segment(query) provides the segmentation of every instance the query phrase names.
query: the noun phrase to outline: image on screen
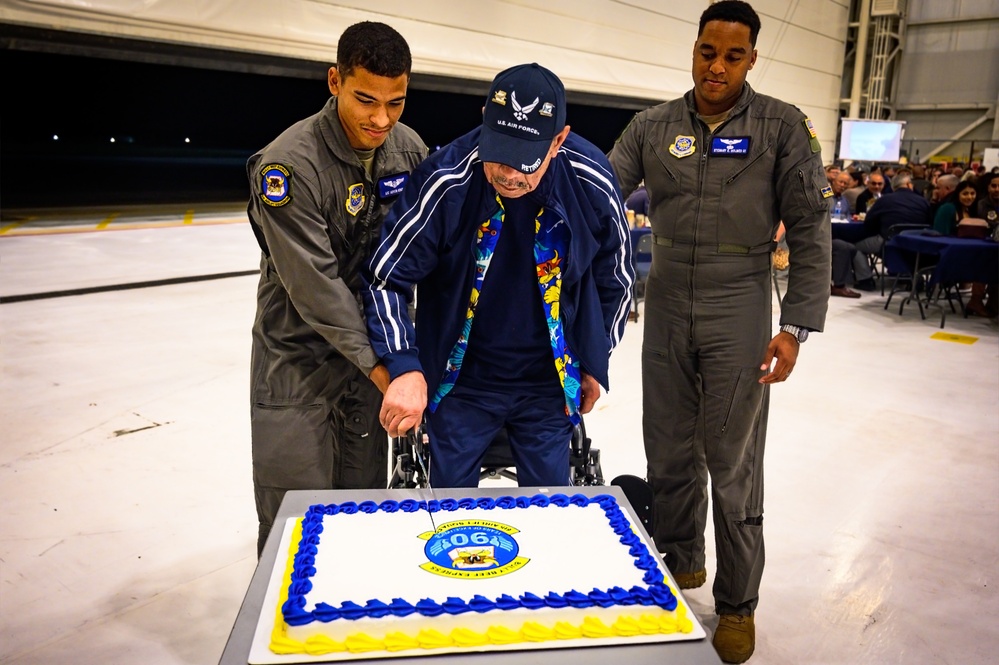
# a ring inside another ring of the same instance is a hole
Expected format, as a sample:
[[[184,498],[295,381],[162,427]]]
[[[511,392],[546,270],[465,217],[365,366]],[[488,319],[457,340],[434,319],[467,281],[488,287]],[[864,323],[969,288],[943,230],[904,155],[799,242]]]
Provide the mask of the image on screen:
[[[898,162],[904,123],[897,121],[883,121],[843,119],[841,125],[839,158],[862,161],[885,162]]]

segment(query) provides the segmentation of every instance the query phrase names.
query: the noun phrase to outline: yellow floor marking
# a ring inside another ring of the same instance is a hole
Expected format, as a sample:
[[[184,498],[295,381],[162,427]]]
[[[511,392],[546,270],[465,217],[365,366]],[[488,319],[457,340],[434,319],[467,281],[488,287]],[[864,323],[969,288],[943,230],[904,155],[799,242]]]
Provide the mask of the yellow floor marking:
[[[191,209],[186,211],[183,223],[186,224],[193,224],[194,212],[195,210]]]
[[[28,223],[37,217],[30,217],[22,221],[10,223],[0,228],[0,235],[4,234],[8,231]]]
[[[29,226],[22,228],[17,228],[9,233],[4,233],[4,229],[25,224],[19,221],[6,227],[0,227],[0,236],[13,237],[83,233],[93,232],[98,229],[92,226],[74,225],[59,227],[53,227],[41,228]],[[164,221],[162,222],[148,222],[134,223],[122,222],[102,230],[107,231],[121,231],[154,229],[175,227],[181,225],[176,221]],[[246,217],[240,218],[222,218],[196,222],[191,226],[209,226],[227,224],[246,223]]]
[[[978,337],[947,333],[941,332],[937,332],[930,337],[932,339],[970,345],[978,341]]]
[[[96,228],[100,230],[106,229],[121,213],[113,213],[99,223]]]

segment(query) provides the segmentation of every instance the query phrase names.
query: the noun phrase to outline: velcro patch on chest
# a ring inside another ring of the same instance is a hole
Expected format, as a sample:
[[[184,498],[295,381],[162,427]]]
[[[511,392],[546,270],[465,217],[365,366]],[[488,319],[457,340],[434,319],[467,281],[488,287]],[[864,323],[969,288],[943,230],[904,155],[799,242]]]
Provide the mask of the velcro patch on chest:
[[[378,197],[383,199],[398,196],[403,190],[409,178],[409,173],[401,173],[381,178],[378,182]]]
[[[721,137],[717,136],[712,138],[710,153],[712,156],[733,157],[744,157],[748,155],[750,150],[751,140],[749,136],[741,137]]]

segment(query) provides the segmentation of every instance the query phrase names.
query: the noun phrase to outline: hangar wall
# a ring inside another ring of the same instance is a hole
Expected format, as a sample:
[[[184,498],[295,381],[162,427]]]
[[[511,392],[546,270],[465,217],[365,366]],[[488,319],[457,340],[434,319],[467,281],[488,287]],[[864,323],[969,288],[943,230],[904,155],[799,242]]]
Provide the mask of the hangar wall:
[[[46,29],[56,36],[85,34],[147,42],[165,47],[181,45],[215,49],[222,57],[252,54],[284,59],[334,62],[336,38],[345,27],[362,19],[389,22],[407,37],[414,54],[414,73],[430,77],[438,85],[479,90],[501,69],[520,62],[537,61],[559,74],[571,96],[597,98],[599,103],[639,108],[679,96],[691,86],[690,59],[699,15],[709,2],[694,0],[665,3],[660,0],[548,0],[543,3],[526,0],[423,0],[416,2],[385,0],[137,0],[0,0],[0,24]],[[833,160],[850,0],[754,0],[763,24],[758,43],[759,59],[748,80],[759,91],[792,102],[812,118],[819,134],[826,162]]]
[[[899,66],[895,118],[907,122],[903,146],[922,161],[932,156],[945,161],[971,161],[981,158],[984,147],[999,146],[999,121],[995,108],[999,100],[999,0],[910,0],[902,51]]]

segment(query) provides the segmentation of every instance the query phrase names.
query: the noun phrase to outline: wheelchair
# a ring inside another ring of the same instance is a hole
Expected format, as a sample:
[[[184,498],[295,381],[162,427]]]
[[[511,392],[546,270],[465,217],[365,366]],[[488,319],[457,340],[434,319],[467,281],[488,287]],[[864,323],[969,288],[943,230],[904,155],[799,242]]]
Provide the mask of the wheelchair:
[[[394,467],[387,489],[398,489],[429,488],[428,478],[430,447],[425,425],[421,424],[416,430],[398,438],[390,438]],[[598,449],[594,448],[590,439],[586,434],[585,423],[582,419],[574,428],[570,443],[570,476],[573,486],[605,486]],[[654,496],[650,485],[642,478],[632,475],[619,475],[612,480],[610,484],[621,488],[646,531],[651,534],[654,522]],[[480,473],[480,481],[500,477],[515,481],[517,477],[507,432],[504,427],[496,436],[485,453]]]
[[[407,488],[424,488],[428,486],[427,475],[429,468],[429,438],[423,423],[415,431],[391,440],[394,467],[388,489]],[[604,486],[600,460],[600,451],[592,447],[590,439],[586,436],[585,425],[581,419],[580,424],[575,426],[570,441],[570,478],[574,486]],[[484,454],[479,480],[503,478],[516,482],[517,478],[514,461],[507,432],[504,427],[497,435]]]

